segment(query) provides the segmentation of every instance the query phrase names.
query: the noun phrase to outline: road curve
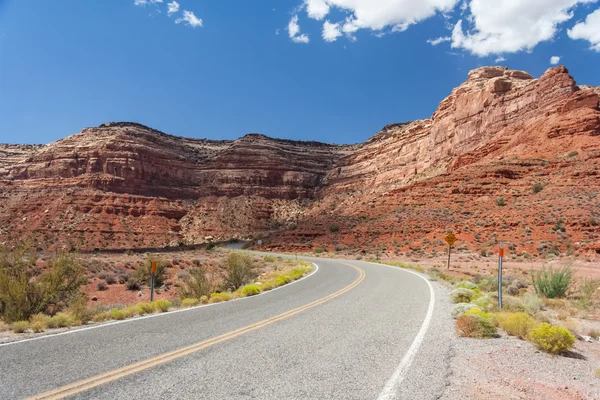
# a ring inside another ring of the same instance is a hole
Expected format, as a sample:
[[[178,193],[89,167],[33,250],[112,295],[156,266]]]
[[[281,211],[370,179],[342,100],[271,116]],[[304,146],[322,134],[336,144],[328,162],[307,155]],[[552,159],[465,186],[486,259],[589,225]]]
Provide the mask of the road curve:
[[[105,326],[73,333],[0,346],[0,399],[53,398],[119,399],[126,398],[165,399],[350,399],[437,398],[443,390],[446,377],[448,353],[442,346],[448,335],[444,329],[437,303],[432,303],[432,288],[427,280],[409,271],[365,262],[321,259],[307,259],[319,265],[319,271],[299,282],[259,296]]]

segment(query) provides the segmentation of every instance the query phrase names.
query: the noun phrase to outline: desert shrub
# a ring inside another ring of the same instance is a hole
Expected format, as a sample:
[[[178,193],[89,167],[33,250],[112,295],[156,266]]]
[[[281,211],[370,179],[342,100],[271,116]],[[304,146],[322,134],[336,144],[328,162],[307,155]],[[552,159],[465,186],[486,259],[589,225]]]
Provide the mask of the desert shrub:
[[[124,318],[131,318],[139,315],[143,315],[144,313],[140,306],[138,305],[133,305],[125,307],[121,310],[124,316]]]
[[[291,281],[289,277],[284,275],[283,275],[276,277],[273,282],[273,286],[275,287],[279,287],[287,284]]]
[[[261,292],[263,292],[268,291],[273,289],[273,283],[269,281],[268,281],[260,284],[260,288]]]
[[[315,254],[320,254],[325,252],[325,249],[321,248],[315,248],[314,251]]]
[[[451,314],[453,318],[457,318],[463,315],[467,310],[478,308],[476,305],[467,303],[459,303],[454,305],[451,311]]]
[[[529,340],[535,344],[539,349],[552,354],[560,354],[569,350],[575,342],[575,337],[567,329],[557,326],[553,326],[547,323],[543,323],[531,330],[527,338]]]
[[[130,276],[127,274],[121,274],[118,276],[118,280],[119,284],[124,284],[129,281]]]
[[[540,183],[537,183],[532,186],[532,191],[535,195],[536,194],[540,192],[544,189],[544,185]]]
[[[222,264],[223,275],[222,276],[224,289],[230,289],[234,291],[253,280],[257,277],[256,267],[249,255],[236,252],[230,252]]]
[[[519,312],[517,313],[501,313],[497,315],[497,320],[501,328],[508,334],[512,336],[516,336],[522,338],[526,338],[530,331],[536,327],[538,323],[534,318],[523,312]]]
[[[478,286],[475,284],[471,282],[467,281],[461,281],[463,282],[459,282],[456,286],[456,288],[464,288],[472,290],[476,292],[480,291],[479,290]]]
[[[507,203],[506,199],[503,197],[497,197],[495,201],[497,205],[498,206],[502,207],[506,205]]]
[[[47,329],[48,325],[49,316],[46,315],[42,313],[38,313],[30,318],[30,327],[32,331],[38,333],[43,332]]]
[[[183,278],[183,283],[179,290],[179,295],[183,298],[199,298],[203,296],[208,296],[214,290],[213,286],[207,277],[206,272],[204,267],[200,266],[192,269],[189,274]]]
[[[559,297],[564,297],[571,284],[572,276],[572,268],[568,265],[555,271],[552,267],[548,268],[544,267],[539,271],[531,271],[531,274],[533,285],[537,294],[540,294],[548,298],[553,299]]]
[[[209,302],[209,297],[207,296],[203,296],[200,298],[200,302],[203,304],[208,304]]]
[[[488,311],[490,307],[491,301],[490,297],[488,296],[483,296],[481,297],[476,299],[471,302],[471,304],[475,305],[485,311]]]
[[[241,290],[241,294],[245,296],[251,296],[256,295],[260,293],[260,288],[258,285],[254,284],[250,285],[248,285],[242,288]]]
[[[600,279],[585,278],[582,284],[580,285],[579,290],[580,297],[578,301],[579,305],[583,308],[587,308],[593,304],[594,298],[597,291],[600,286]]]
[[[528,295],[524,297],[523,302],[525,308],[527,312],[531,313],[535,313],[539,312],[542,308],[544,304],[544,302],[536,295]]]
[[[470,289],[464,288],[456,288],[450,292],[450,296],[453,302],[456,303],[468,303],[470,302],[477,297],[477,296],[476,292]]]
[[[297,280],[304,276],[309,270],[309,269],[305,267],[303,268],[295,268],[286,274],[292,281]]]
[[[182,301],[181,306],[185,308],[188,308],[196,306],[199,304],[199,300],[195,298],[184,298]]]
[[[212,293],[210,297],[209,303],[217,303],[227,301],[231,299],[231,294],[227,292],[223,292],[221,293]]]
[[[4,321],[0,320],[0,332],[4,332],[10,330],[10,326],[5,323]]]
[[[330,232],[334,233],[338,232],[340,228],[339,229],[339,225],[335,224],[331,224],[329,227]]]
[[[504,294],[503,299],[502,311],[511,312],[521,312],[525,311],[525,306],[519,298],[511,296],[505,295]],[[498,295],[495,293],[490,293],[487,295],[490,299],[490,304],[487,311],[495,312],[500,311],[498,308]]]
[[[471,308],[464,313],[464,315],[474,315],[479,316],[486,319],[490,319],[494,317],[496,315],[492,313],[485,312],[478,308]]]
[[[48,272],[38,276],[36,270],[32,271],[26,258],[27,250],[22,247],[10,251],[6,249],[0,250],[0,313],[6,322],[10,323],[15,321],[26,320],[30,317],[41,312],[55,311],[72,303],[82,296],[80,287],[87,283],[84,268],[76,258],[66,253],[61,253],[52,258],[48,264]]]
[[[113,285],[117,283],[117,280],[115,276],[113,275],[108,275],[105,279],[105,280],[108,285]]]
[[[579,154],[578,151],[572,151],[568,153],[568,157],[571,158],[577,156]]]
[[[105,312],[98,312],[93,316],[92,321],[96,323],[106,321],[108,318],[108,314]]]
[[[490,320],[477,315],[463,315],[456,320],[456,328],[459,335],[463,337],[482,338],[487,338],[494,337],[497,333],[497,328]]]
[[[520,290],[517,287],[513,286],[509,286],[506,290],[507,293],[512,296],[517,296],[520,294]]]
[[[109,288],[108,287],[106,283],[107,282],[101,281],[97,283],[97,289],[100,291],[105,291]]]
[[[62,328],[69,327],[74,325],[74,318],[70,315],[66,313],[61,312],[50,318],[49,319],[47,323],[49,329],[50,328]]]
[[[138,304],[140,308],[143,312],[145,314],[151,314],[157,311],[156,303],[154,302],[147,302],[143,303],[140,303]]]
[[[264,256],[263,259],[266,263],[272,263],[276,261],[275,257],[271,256]]]
[[[165,299],[154,301],[156,309],[161,312],[167,312],[172,306],[171,302]]]
[[[130,290],[135,291],[140,290],[141,286],[140,282],[132,278],[129,278],[126,282],[126,286],[127,290]]]
[[[30,327],[33,332],[38,333],[44,332],[46,330],[46,326],[40,322],[35,322],[30,324]]]
[[[109,313],[111,318],[115,320],[122,320],[126,318],[126,316],[122,309],[114,308],[109,311]]]
[[[27,321],[14,321],[16,322],[12,323],[11,328],[15,333],[23,333],[29,330],[29,322]]]

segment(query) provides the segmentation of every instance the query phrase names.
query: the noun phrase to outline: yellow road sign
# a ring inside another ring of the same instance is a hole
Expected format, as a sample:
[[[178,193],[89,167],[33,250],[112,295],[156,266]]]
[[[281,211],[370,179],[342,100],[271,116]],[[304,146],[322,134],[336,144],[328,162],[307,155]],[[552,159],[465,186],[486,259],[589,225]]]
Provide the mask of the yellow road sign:
[[[454,234],[450,233],[443,239],[451,246],[457,241],[457,237]]]

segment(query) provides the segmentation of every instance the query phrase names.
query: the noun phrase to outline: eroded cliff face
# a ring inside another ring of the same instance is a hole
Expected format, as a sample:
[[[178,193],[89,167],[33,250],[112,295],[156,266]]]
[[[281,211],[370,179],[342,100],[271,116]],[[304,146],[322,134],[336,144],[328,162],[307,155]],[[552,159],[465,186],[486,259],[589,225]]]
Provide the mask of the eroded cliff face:
[[[441,236],[453,229],[470,249],[489,247],[501,239],[511,242],[515,251],[544,252],[552,242],[552,250],[600,251],[600,243],[594,233],[599,211],[600,112],[598,87],[578,87],[564,66],[550,69],[537,80],[525,72],[487,66],[470,72],[467,81],[452,91],[430,119],[390,125],[360,146],[340,146],[273,139],[253,133],[232,142],[178,138],[134,123],[108,123],[45,146],[28,148],[0,147],[0,243],[29,238],[42,248],[56,247],[107,248],[156,247],[181,243],[199,243],[208,239],[248,238],[263,235],[268,246],[282,249],[345,246],[370,250],[380,245],[398,252],[442,250]],[[552,227],[568,217],[568,232]],[[540,193],[531,189],[538,183],[544,187]],[[519,239],[507,237],[519,229]],[[498,205],[501,197],[507,204]]]

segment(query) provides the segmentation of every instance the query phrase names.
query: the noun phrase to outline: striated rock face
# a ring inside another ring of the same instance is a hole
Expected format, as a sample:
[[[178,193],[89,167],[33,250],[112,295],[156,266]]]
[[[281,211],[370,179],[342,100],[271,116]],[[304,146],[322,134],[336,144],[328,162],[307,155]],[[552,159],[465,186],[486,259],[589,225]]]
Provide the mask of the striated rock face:
[[[470,72],[466,81],[444,99],[430,119],[389,125],[362,145],[343,146],[273,139],[253,133],[232,142],[178,138],[135,123],[107,123],[48,145],[28,148],[0,146],[0,243],[29,237],[42,248],[61,246],[91,248],[157,247],[182,243],[199,243],[212,236],[216,239],[247,238],[262,234],[271,247],[288,249],[341,245],[370,249],[382,245],[403,252],[442,249],[439,239],[449,229],[459,233],[459,238],[474,249],[491,246],[499,240],[512,241],[515,251],[540,252],[551,251],[600,251],[600,243],[594,232],[600,219],[599,208],[600,112],[598,87],[577,86],[565,67],[551,68],[537,80],[525,72],[487,66]],[[519,240],[507,237],[521,229]],[[541,192],[531,189],[535,184],[544,187]],[[328,230],[334,222],[340,230]],[[566,232],[553,227],[567,225]]]

